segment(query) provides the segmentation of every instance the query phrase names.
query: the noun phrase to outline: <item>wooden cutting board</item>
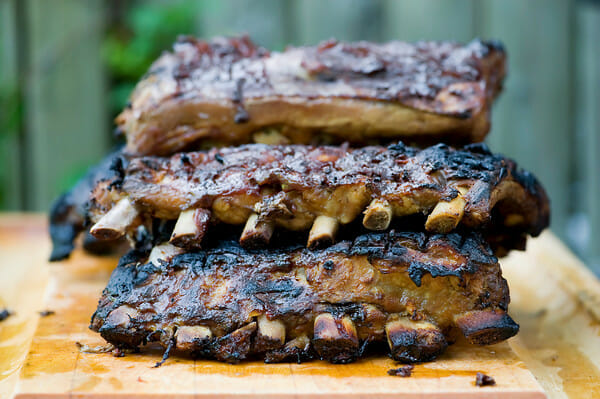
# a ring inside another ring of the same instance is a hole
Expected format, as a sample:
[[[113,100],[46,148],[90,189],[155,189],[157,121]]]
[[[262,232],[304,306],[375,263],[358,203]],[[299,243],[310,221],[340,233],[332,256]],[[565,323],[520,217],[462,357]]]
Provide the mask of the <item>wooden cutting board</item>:
[[[4,262],[0,276],[0,305],[14,310],[16,314],[0,324],[0,393],[2,397],[31,398],[42,395],[46,398],[84,397],[89,398],[138,397],[271,397],[432,398],[545,398],[544,388],[550,397],[600,397],[600,320],[600,285],[552,235],[547,234],[531,242],[529,251],[509,257],[503,264],[513,295],[512,315],[522,324],[522,333],[508,342],[486,347],[477,347],[462,343],[451,346],[439,360],[415,366],[412,377],[389,377],[386,371],[399,365],[386,357],[372,357],[347,365],[333,365],[318,361],[301,364],[282,364],[268,365],[258,362],[231,365],[210,361],[171,358],[160,368],[152,368],[162,352],[152,349],[118,359],[106,353],[86,353],[77,346],[77,342],[91,348],[106,344],[99,336],[88,329],[89,320],[117,259],[90,257],[77,250],[70,260],[49,265],[45,260],[49,252],[44,219],[38,215],[0,215],[0,253]],[[493,376],[498,385],[490,387],[477,387],[474,383],[477,371]],[[55,312],[43,317],[37,312],[45,310]],[[567,275],[569,283],[562,281]]]

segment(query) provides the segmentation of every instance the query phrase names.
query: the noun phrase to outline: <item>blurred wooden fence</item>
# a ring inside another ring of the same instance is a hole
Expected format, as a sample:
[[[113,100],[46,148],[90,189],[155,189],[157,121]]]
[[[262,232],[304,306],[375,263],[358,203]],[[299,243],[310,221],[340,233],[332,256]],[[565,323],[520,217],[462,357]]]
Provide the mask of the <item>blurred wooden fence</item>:
[[[197,2],[197,34],[206,37],[246,32],[266,47],[280,49],[287,44],[310,44],[332,37],[346,40],[431,39],[449,39],[467,41],[474,37],[497,38],[504,42],[509,54],[509,75],[504,92],[494,108],[492,132],[488,140],[493,150],[512,156],[538,176],[547,188],[552,199],[553,230],[600,269],[600,163],[600,2],[557,0],[329,0],[222,0]],[[105,3],[98,0],[0,0],[1,87],[23,96],[22,122],[0,133],[0,207],[45,210],[51,199],[73,182],[84,166],[97,161],[108,148],[110,127],[105,108],[105,82],[100,53]]]

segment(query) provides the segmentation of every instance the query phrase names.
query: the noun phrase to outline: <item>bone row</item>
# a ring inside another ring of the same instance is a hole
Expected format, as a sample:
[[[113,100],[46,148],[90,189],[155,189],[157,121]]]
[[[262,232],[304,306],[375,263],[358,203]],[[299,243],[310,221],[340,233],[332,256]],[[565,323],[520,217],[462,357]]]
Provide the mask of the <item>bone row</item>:
[[[313,336],[310,340],[305,334],[286,341],[286,326],[281,320],[269,320],[264,314],[251,323],[222,337],[215,337],[208,326],[179,326],[173,335],[176,348],[181,351],[197,353],[207,353],[205,349],[217,341],[231,339],[239,345],[245,339],[248,353],[267,353],[266,360],[274,362],[288,360],[290,356],[300,359],[302,355],[308,355],[311,346],[320,358],[335,363],[346,363],[354,360],[361,355],[361,341],[355,324],[349,316],[345,315],[337,317],[330,313],[321,313],[314,319]],[[424,321],[415,321],[405,316],[395,314],[389,316],[384,328],[391,355],[394,360],[410,363],[432,360],[439,356],[448,346],[445,336],[439,327],[432,323]],[[513,336],[519,328],[503,310],[488,310],[471,311],[455,317],[455,323],[470,343],[482,345],[493,344]],[[137,310],[123,306],[111,311],[106,322],[113,326],[128,328],[130,322],[136,318]],[[251,336],[255,340],[250,344]],[[371,340],[375,337],[367,337]]]
[[[100,239],[116,239],[130,231],[138,219],[139,212],[134,203],[127,197],[122,199],[104,215],[99,220],[90,230],[92,235]],[[199,248],[211,221],[211,210],[197,208],[183,211],[178,218],[170,240],[171,244],[183,248],[190,249]],[[463,217],[466,203],[464,197],[467,192],[465,188],[459,187],[457,197],[449,201],[439,201],[428,216],[425,225],[427,231],[439,233],[446,233],[452,231],[459,223]],[[240,241],[244,247],[259,247],[268,244],[275,228],[276,222],[273,218],[263,217],[256,213],[252,213],[247,220]],[[307,244],[309,248],[323,247],[333,243],[340,223],[338,219],[330,216],[320,215],[315,218],[311,227]],[[370,230],[386,230],[389,226],[394,215],[393,208],[387,200],[381,199],[373,199],[364,212],[363,225]]]

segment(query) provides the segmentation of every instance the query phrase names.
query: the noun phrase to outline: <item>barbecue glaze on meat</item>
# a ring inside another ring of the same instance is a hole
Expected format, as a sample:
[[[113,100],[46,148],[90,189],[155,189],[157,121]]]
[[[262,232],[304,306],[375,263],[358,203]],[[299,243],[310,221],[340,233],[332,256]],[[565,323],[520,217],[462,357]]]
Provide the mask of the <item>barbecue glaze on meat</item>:
[[[439,141],[464,144],[483,140],[489,129],[489,110],[493,100],[500,90],[505,72],[505,53],[500,43],[475,40],[465,45],[449,42],[420,42],[412,44],[396,41],[383,44],[364,42],[348,43],[329,41],[313,47],[289,48],[280,53],[259,48],[247,38],[217,38],[207,42],[184,36],[175,44],[173,52],[162,55],[138,84],[130,99],[130,105],[117,117],[116,122],[127,137],[127,151],[136,155],[169,155],[179,151],[258,142],[268,144],[300,143],[307,144],[348,142],[360,145],[402,140],[429,144]]]
[[[189,355],[234,362],[253,357],[264,358],[267,362],[300,361],[316,357],[335,362],[348,362],[360,357],[368,343],[388,341],[392,358],[404,362],[428,361],[436,358],[461,333],[473,344],[493,344],[516,334],[518,327],[506,313],[509,300],[508,288],[495,257],[483,239],[475,233],[439,235],[425,233],[388,231],[381,233],[369,233],[321,250],[309,250],[282,237],[280,247],[262,250],[245,250],[234,240],[211,237],[210,249],[178,254],[177,248],[167,244],[154,248],[150,255],[134,251],[123,257],[104,291],[90,326],[118,348],[134,348],[155,341]]]
[[[344,225],[360,218],[368,230],[386,230],[392,219],[417,214],[426,215],[425,229],[436,233],[447,233],[459,227],[484,231],[488,239],[497,247],[522,249],[526,234],[537,235],[548,225],[549,205],[544,190],[531,174],[518,168],[512,160],[493,154],[482,144],[455,149],[442,144],[419,150],[399,144],[383,147],[374,146],[357,149],[329,146],[316,147],[299,145],[273,146],[255,144],[232,148],[214,149],[208,152],[178,154],[169,158],[147,157],[133,159],[121,170],[119,178],[101,182],[94,190],[89,210],[90,219],[97,224],[90,231],[97,237],[115,238],[126,233],[132,236],[153,218],[177,221],[172,243],[183,248],[198,248],[205,233],[216,223],[247,224],[240,242],[247,247],[267,245],[275,227],[297,231],[310,230],[308,241],[309,248],[332,244],[339,225]]]

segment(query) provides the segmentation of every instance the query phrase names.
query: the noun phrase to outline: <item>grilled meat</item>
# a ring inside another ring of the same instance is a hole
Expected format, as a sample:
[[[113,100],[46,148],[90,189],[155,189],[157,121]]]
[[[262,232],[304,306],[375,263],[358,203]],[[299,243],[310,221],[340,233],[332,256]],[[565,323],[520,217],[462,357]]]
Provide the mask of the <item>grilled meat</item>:
[[[90,193],[99,180],[114,179],[114,161],[120,162],[121,150],[114,150],[97,165],[90,168],[84,176],[77,182],[75,186],[55,200],[50,211],[49,226],[52,243],[52,252],[49,261],[57,261],[68,258],[74,247],[74,242],[78,235],[85,230],[86,205],[88,202]],[[84,248],[92,253],[99,254],[110,252],[117,247],[119,247],[120,241],[100,240],[86,233],[84,241]]]
[[[309,250],[281,236],[279,247],[262,250],[246,250],[234,240],[211,234],[209,249],[186,253],[168,243],[154,248],[150,254],[133,251],[122,258],[103,293],[90,327],[119,348],[135,348],[153,341],[187,354],[230,362],[236,362],[252,357],[264,358],[268,362],[299,361],[317,357],[334,362],[348,362],[359,358],[368,343],[388,341],[392,358],[404,362],[428,361],[436,358],[461,333],[473,344],[492,344],[508,338],[518,332],[518,327],[506,312],[509,301],[508,289],[497,261],[485,241],[476,233],[443,235],[415,232],[387,231],[362,235],[321,250]]]
[[[522,248],[526,234],[537,235],[548,225],[549,205],[544,190],[530,173],[520,170],[512,160],[493,154],[481,143],[455,149],[442,144],[420,150],[398,144],[387,147],[368,147],[357,149],[328,146],[314,147],[301,145],[273,146],[256,144],[232,148],[214,149],[208,152],[182,153],[169,158],[147,157],[132,159],[118,178],[101,181],[93,192],[89,213],[95,223],[90,232],[98,238],[116,238],[126,233],[134,236],[154,218],[176,221],[170,243],[186,249],[198,248],[207,230],[216,223],[245,224],[240,243],[247,247],[265,246],[269,241],[275,227],[296,231],[310,230],[307,245],[312,248],[332,244],[339,224],[345,225],[361,217],[365,228],[372,230],[386,230],[393,218],[411,215],[426,215],[425,229],[432,232],[447,233],[459,227],[484,231],[488,239],[504,250]]]
[[[129,106],[115,120],[127,137],[127,151],[136,155],[169,155],[179,151],[256,142],[268,144],[300,143],[305,144],[352,142],[359,145],[400,139],[420,143],[448,142],[461,144],[483,140],[489,129],[489,107],[500,90],[505,72],[505,53],[500,43],[475,40],[465,45],[448,42],[419,42],[413,44],[395,41],[383,44],[363,42],[349,43],[329,41],[314,47],[287,48],[283,53],[270,53],[251,42],[249,38],[217,38],[207,42],[184,36],[175,44],[173,52],[162,55],[153,65],[132,94]]]

